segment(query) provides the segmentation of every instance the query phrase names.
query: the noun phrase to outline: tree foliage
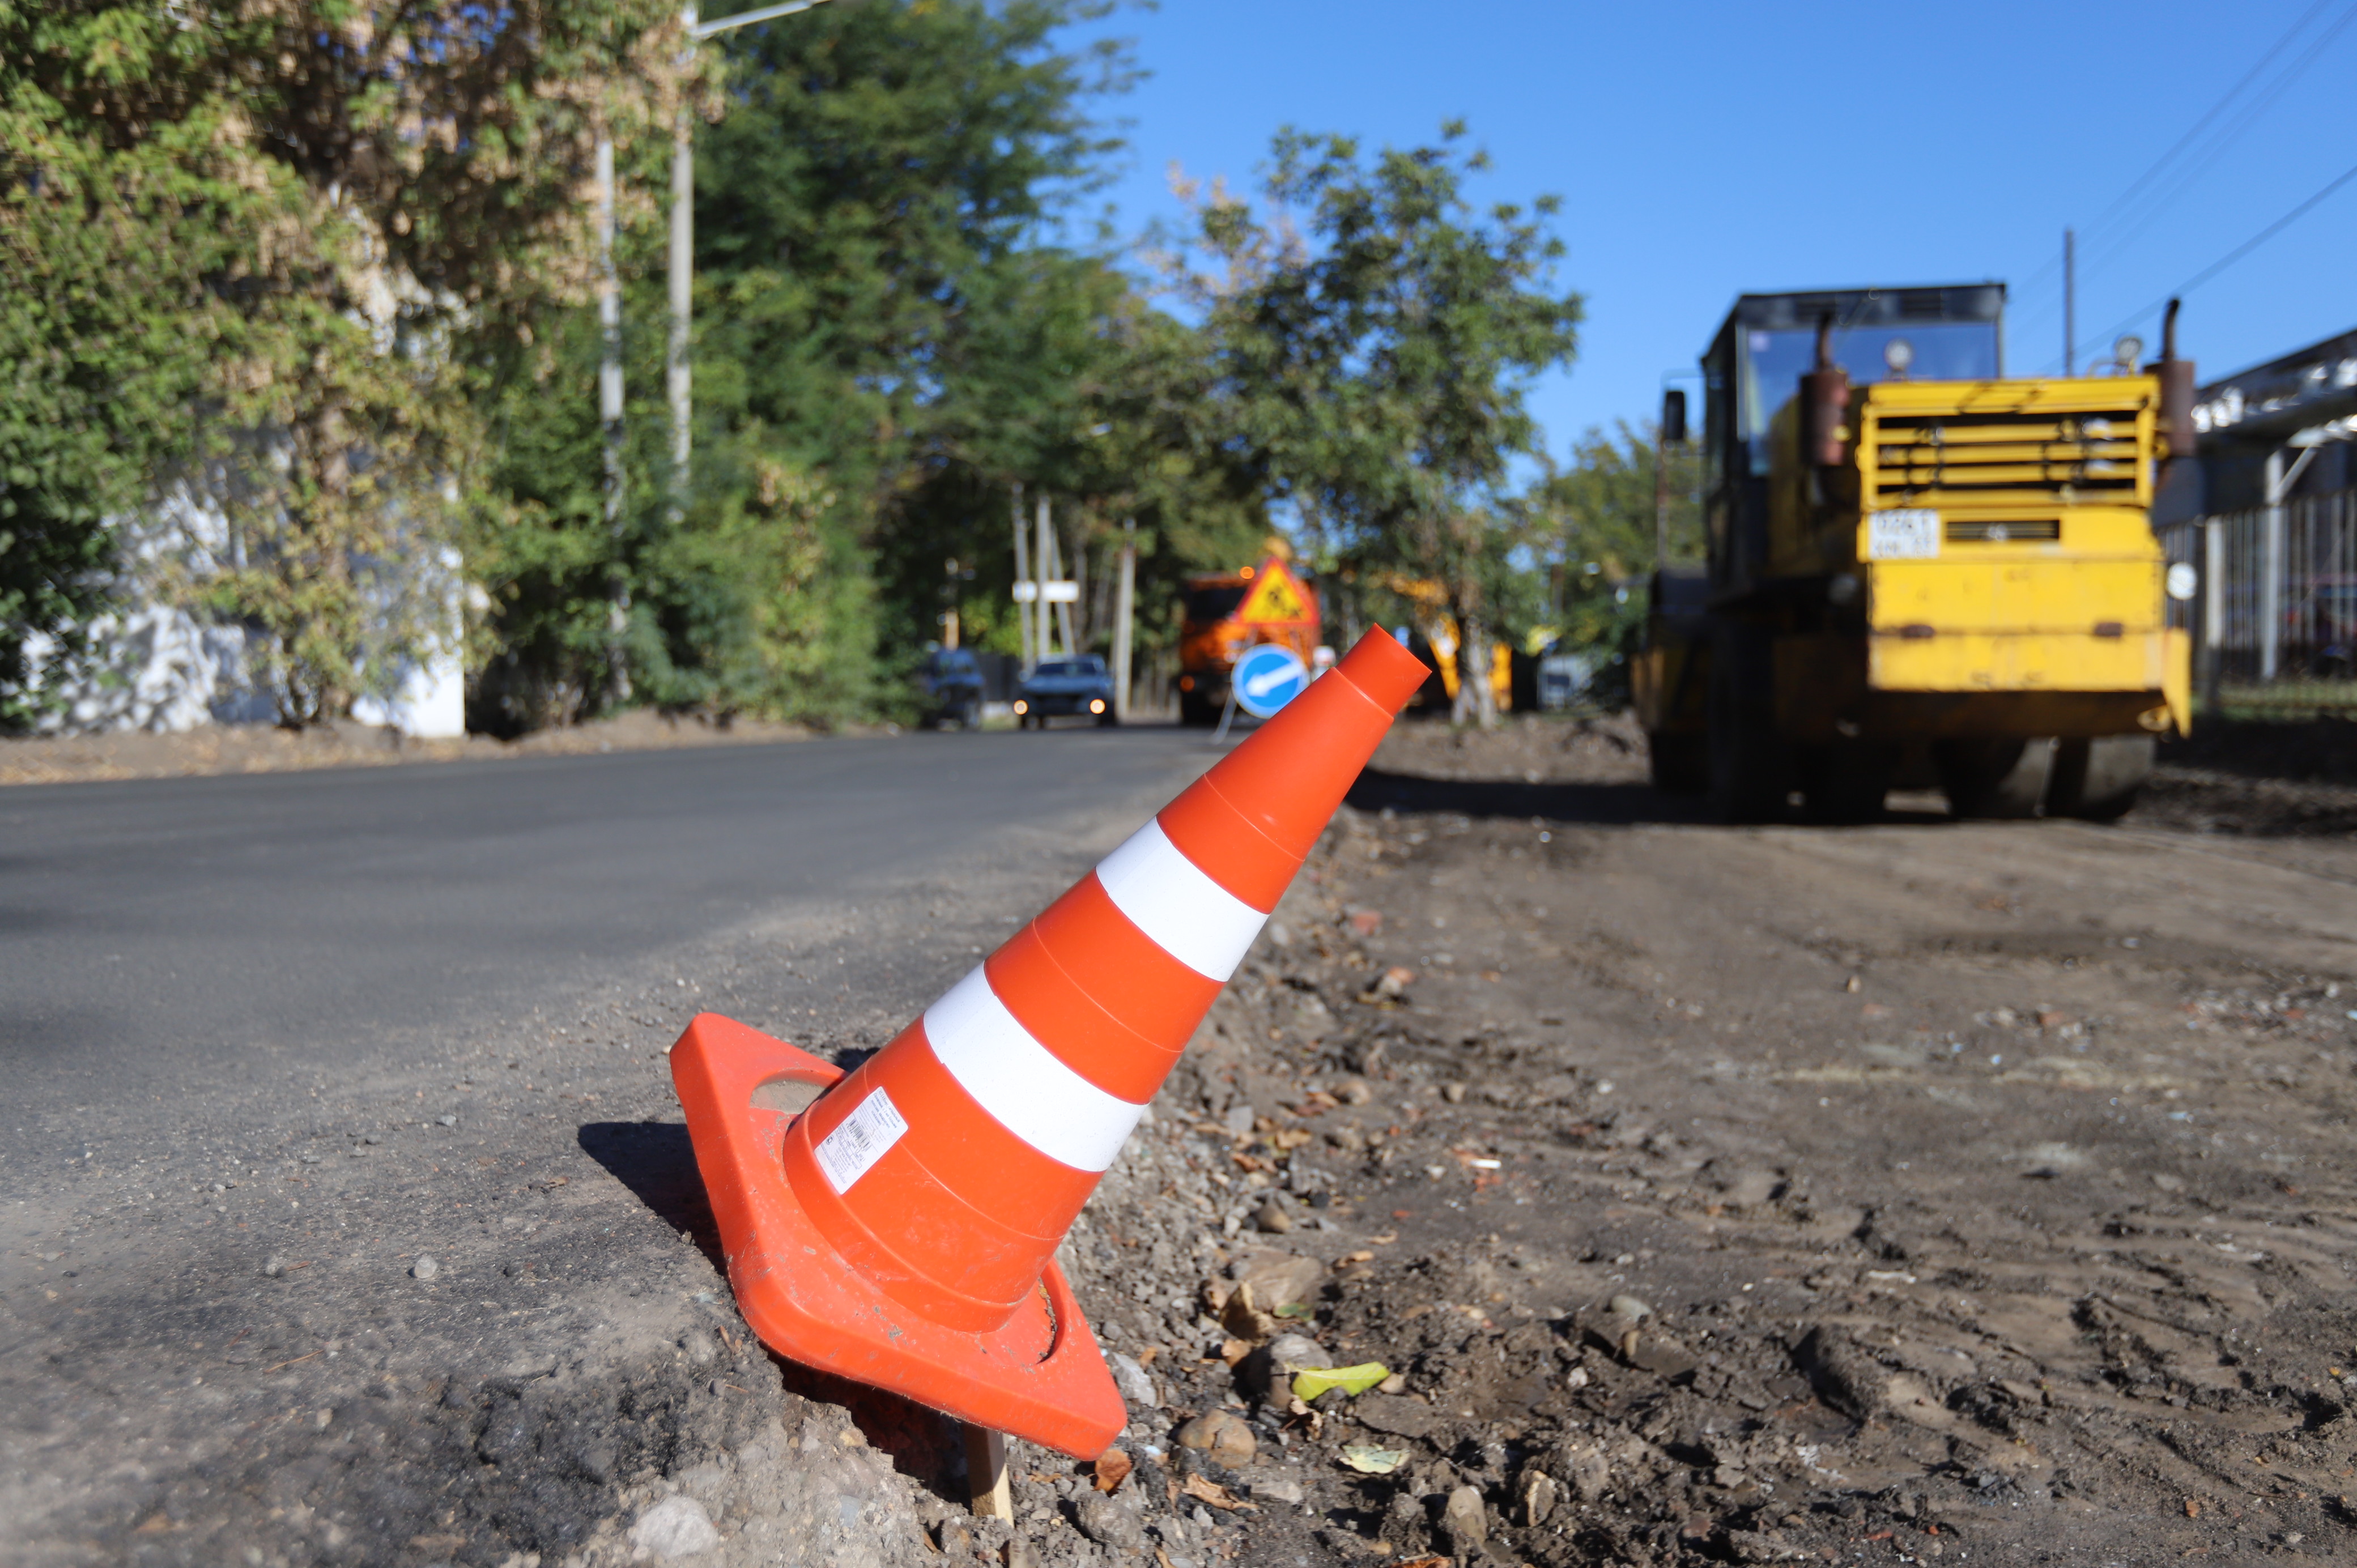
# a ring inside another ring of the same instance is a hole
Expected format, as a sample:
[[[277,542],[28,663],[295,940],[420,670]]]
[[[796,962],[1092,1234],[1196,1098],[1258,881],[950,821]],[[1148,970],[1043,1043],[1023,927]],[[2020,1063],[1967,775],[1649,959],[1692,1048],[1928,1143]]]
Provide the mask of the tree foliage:
[[[1198,201],[1195,242],[1215,264],[1186,274],[1219,349],[1221,400],[1271,489],[1291,502],[1312,538],[1361,579],[1437,580],[1461,628],[1459,714],[1495,719],[1487,679],[1496,583],[1512,540],[1501,502],[1513,458],[1538,455],[1539,432],[1525,403],[1530,378],[1574,357],[1582,302],[1550,281],[1563,245],[1547,230],[1555,199],[1474,209],[1464,187],[1488,165],[1452,123],[1437,145],[1364,156],[1351,138],[1286,132],[1276,141],[1262,212],[1216,191]]]
[[[1552,290],[1551,203],[1474,210],[1464,188],[1483,166],[1452,127],[1437,145],[1366,158],[1345,138],[1284,136],[1263,211],[1207,199],[1176,312],[1080,218],[1115,145],[1094,115],[1135,72],[1125,45],[1064,46],[1109,0],[879,0],[821,7],[689,48],[669,0],[374,5],[366,0],[0,0],[0,724],[27,722],[24,638],[72,635],[118,588],[129,517],[180,528],[178,546],[140,560],[188,605],[246,626],[289,723],[333,717],[448,633],[449,584],[432,565],[455,549],[474,588],[472,721],[503,731],[587,716],[615,700],[618,641],[635,701],[828,721],[892,710],[896,676],[954,607],[972,639],[1011,650],[1012,497],[1051,499],[1083,645],[1104,645],[1114,552],[1137,546],[1143,647],[1171,640],[1185,577],[1244,563],[1287,509],[1324,563],[1361,582],[1437,580],[1480,666],[1533,514],[1503,495],[1515,457],[1536,450],[1526,382],[1573,353],[1578,297]],[[696,133],[695,464],[673,474],[665,393],[664,207],[672,131],[684,114]],[[609,511],[592,296],[591,149],[601,129],[618,146],[626,388],[619,511]]]
[[[1170,602],[1175,577],[1209,561],[1229,565],[1265,531],[1256,499],[1221,495],[1188,446],[1181,413],[1204,368],[1200,335],[1147,303],[1131,274],[1069,238],[1073,202],[1096,181],[1114,145],[1091,118],[1094,99],[1125,84],[1132,68],[1118,45],[1066,52],[1060,30],[1103,9],[1094,0],[932,0],[822,8],[726,35],[722,113],[696,129],[695,462],[691,502],[674,516],[662,451],[661,233],[625,235],[630,495],[619,540],[604,525],[592,392],[597,337],[585,320],[556,330],[499,398],[497,488],[512,510],[478,553],[493,590],[498,651],[484,684],[508,725],[566,717],[596,702],[607,641],[607,581],[618,564],[630,585],[632,686],[641,699],[823,721],[891,706],[896,669],[911,661],[953,604],[969,635],[1012,650],[1012,490],[1051,497],[1067,556],[1092,578],[1084,624],[1122,522],[1136,520],[1148,609]],[[741,520],[770,515],[761,495],[791,495],[800,549],[735,570],[736,551],[769,536]],[[781,563],[822,561],[807,577]]]
[[[107,553],[106,520],[180,495],[203,535],[178,557],[199,567],[186,591],[251,627],[286,719],[328,716],[432,641],[441,606],[403,602],[413,575],[382,569],[403,559],[431,559],[453,539],[477,478],[479,432],[468,380],[550,305],[582,295],[586,233],[576,188],[597,121],[660,119],[681,85],[664,65],[678,21],[654,0],[521,1],[493,11],[452,0],[385,7],[348,0],[211,5],[205,0],[0,0],[0,344],[20,394],[0,402],[1,603],[11,648],[87,612]]]
[[[1635,428],[1623,422],[1612,433],[1592,428],[1575,443],[1568,464],[1536,485],[1527,499],[1531,542],[1556,561],[1555,612],[1567,640],[1615,652],[1631,649],[1646,607],[1642,585],[1656,564],[1655,463],[1661,451],[1656,427]],[[1686,444],[1666,447],[1671,562],[1698,563],[1705,549],[1699,498],[1700,461],[1698,447]]]

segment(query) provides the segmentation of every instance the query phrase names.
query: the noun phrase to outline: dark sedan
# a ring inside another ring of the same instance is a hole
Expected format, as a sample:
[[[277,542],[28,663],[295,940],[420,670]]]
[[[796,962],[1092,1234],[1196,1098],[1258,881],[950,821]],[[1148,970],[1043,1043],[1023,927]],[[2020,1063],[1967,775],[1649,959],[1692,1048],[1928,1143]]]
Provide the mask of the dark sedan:
[[[918,686],[925,724],[953,722],[969,730],[980,727],[984,697],[984,680],[974,655],[963,650],[936,649],[929,652],[918,676]]]
[[[1110,725],[1117,723],[1113,680],[1103,659],[1093,654],[1040,661],[1023,682],[1012,707],[1020,727],[1045,727],[1051,716],[1092,717],[1098,725]]]

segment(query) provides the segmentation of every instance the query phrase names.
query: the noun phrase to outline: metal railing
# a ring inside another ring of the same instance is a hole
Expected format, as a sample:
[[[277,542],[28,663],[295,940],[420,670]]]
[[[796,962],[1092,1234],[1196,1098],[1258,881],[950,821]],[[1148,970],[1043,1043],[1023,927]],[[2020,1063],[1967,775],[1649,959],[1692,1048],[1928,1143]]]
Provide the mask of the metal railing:
[[[2193,632],[2197,676],[2208,705],[2307,712],[2357,712],[2357,489],[2344,489],[2239,511],[2214,515],[2161,530],[2160,540],[2170,562],[2191,564],[2201,579],[2192,600],[2170,603],[2171,621]]]

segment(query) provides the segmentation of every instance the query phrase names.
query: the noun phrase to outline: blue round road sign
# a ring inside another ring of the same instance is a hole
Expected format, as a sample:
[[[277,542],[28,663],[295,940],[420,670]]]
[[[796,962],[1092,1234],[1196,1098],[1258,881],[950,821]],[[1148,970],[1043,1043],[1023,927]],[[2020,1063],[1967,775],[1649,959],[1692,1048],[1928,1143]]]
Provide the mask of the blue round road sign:
[[[1288,648],[1275,644],[1260,644],[1247,650],[1237,661],[1232,677],[1237,705],[1254,717],[1267,719],[1307,688],[1310,676],[1301,659]]]

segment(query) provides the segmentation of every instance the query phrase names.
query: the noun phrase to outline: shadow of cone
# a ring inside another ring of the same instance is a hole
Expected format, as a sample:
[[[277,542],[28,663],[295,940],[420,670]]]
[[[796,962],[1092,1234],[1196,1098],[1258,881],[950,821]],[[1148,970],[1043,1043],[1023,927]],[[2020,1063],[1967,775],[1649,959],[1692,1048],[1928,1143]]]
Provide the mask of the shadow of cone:
[[[1375,631],[871,1058],[848,1074],[716,1015],[693,1020],[670,1058],[741,1308],[756,1332],[779,1353],[1085,1459],[1100,1454],[1126,1423],[1125,1410],[1052,1253],[1404,703],[1428,671],[1388,636]],[[794,1117],[753,1104],[756,1089],[781,1079],[824,1087],[805,1112]]]

